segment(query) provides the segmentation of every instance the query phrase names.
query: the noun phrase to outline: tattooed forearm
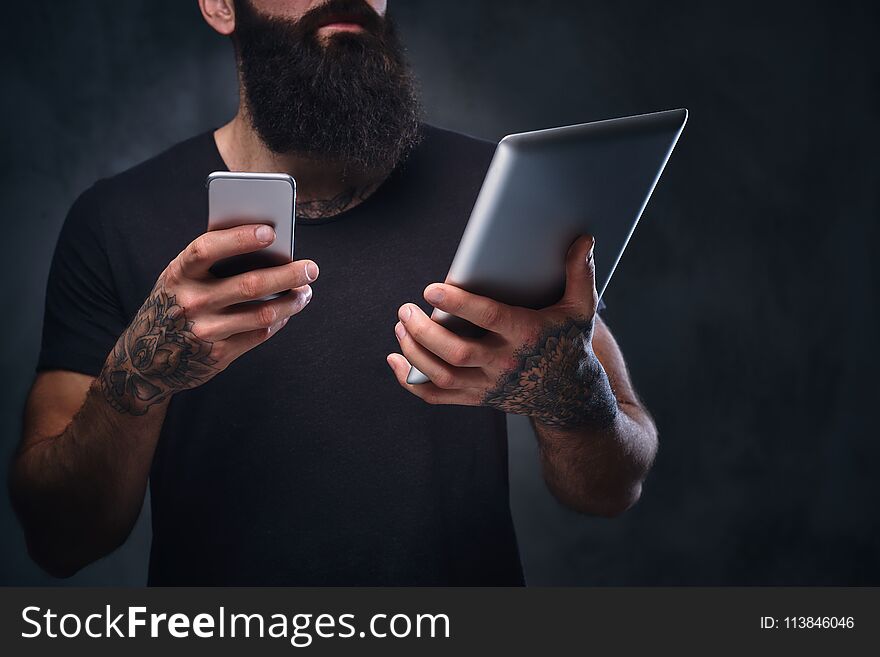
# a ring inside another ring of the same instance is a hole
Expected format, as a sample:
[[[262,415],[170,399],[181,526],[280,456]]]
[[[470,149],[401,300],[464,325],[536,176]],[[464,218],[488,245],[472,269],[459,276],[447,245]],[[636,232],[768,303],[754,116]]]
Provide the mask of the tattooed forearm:
[[[213,344],[194,335],[191,322],[187,320],[184,308],[176,304],[174,295],[168,295],[161,279],[115,346],[100,375],[101,388],[106,399],[113,408],[121,413],[143,415],[151,405],[162,401],[178,391],[194,387],[211,378],[218,371],[213,367],[217,362],[210,357]]]
[[[497,385],[484,396],[483,403],[508,413],[527,415],[546,425],[562,428],[610,426],[619,410],[607,376],[591,345],[593,321],[571,320],[551,325],[545,329],[535,342],[522,347],[517,351],[518,365],[503,375]]]

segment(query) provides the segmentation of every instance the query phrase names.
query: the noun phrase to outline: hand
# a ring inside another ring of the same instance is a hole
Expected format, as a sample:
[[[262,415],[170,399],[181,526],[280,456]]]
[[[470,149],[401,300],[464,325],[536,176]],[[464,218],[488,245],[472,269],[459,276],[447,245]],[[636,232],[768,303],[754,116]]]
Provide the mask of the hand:
[[[424,296],[431,305],[488,330],[487,334],[479,338],[460,337],[432,320],[415,303],[401,306],[395,331],[403,354],[389,354],[388,362],[400,384],[411,393],[432,404],[488,405],[509,413],[527,415],[549,426],[570,427],[591,424],[604,425],[613,421],[618,406],[604,370],[591,347],[598,297],[594,278],[593,237],[583,235],[572,244],[566,257],[566,285],[564,295],[558,303],[540,310],[511,306],[445,284],[433,283],[426,288]],[[411,363],[431,379],[430,383],[412,385],[405,382]]]
[[[311,299],[312,291],[310,284],[318,277],[318,266],[307,260],[256,270],[225,278],[216,278],[209,271],[214,262],[231,256],[258,251],[270,245],[275,240],[275,231],[268,225],[247,225],[204,233],[185,248],[163,271],[149,296],[115,346],[100,376],[101,386],[107,401],[119,412],[142,415],[150,406],[166,399],[178,391],[196,387],[206,382],[243,354],[266,340],[283,327],[291,316],[300,312]],[[287,290],[291,292],[272,300],[257,302],[261,298]]]

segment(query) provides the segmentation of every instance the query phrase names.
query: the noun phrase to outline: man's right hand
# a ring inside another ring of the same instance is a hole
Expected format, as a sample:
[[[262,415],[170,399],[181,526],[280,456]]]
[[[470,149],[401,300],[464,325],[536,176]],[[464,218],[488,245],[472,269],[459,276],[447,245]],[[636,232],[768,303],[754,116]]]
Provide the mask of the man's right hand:
[[[129,326],[120,337],[100,376],[101,390],[112,407],[123,414],[142,415],[153,405],[167,399],[176,392],[201,385],[223,370],[234,360],[273,335],[308,304],[312,295],[310,284],[318,277],[318,266],[311,260],[295,261],[285,265],[255,270],[226,278],[216,278],[209,270],[215,262],[236,255],[258,251],[270,245],[275,239],[275,231],[267,225],[247,225],[204,233],[185,248],[163,271],[149,296]],[[280,297],[266,301],[257,300],[289,290]]]

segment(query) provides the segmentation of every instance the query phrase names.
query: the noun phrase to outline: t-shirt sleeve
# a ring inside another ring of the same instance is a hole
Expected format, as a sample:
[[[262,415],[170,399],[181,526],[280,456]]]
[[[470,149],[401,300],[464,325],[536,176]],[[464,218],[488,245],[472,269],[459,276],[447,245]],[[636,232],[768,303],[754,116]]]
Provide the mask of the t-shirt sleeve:
[[[127,323],[114,284],[94,187],[82,194],[72,206],[65,220],[56,246],[48,279],[41,347],[37,370],[69,370],[94,376],[98,375],[106,358]]]

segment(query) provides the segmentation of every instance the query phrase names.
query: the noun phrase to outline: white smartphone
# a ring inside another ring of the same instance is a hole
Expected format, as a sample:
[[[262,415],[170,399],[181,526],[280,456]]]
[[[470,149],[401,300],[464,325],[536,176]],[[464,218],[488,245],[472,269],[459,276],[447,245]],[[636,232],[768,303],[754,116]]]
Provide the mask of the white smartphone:
[[[239,255],[219,261],[210,269],[217,277],[227,277],[256,269],[286,264],[293,260],[296,186],[295,180],[287,174],[272,173],[215,172],[209,175],[206,182],[208,193],[208,231],[224,229],[251,224],[268,224],[275,229],[276,239],[270,246],[253,253]]]

